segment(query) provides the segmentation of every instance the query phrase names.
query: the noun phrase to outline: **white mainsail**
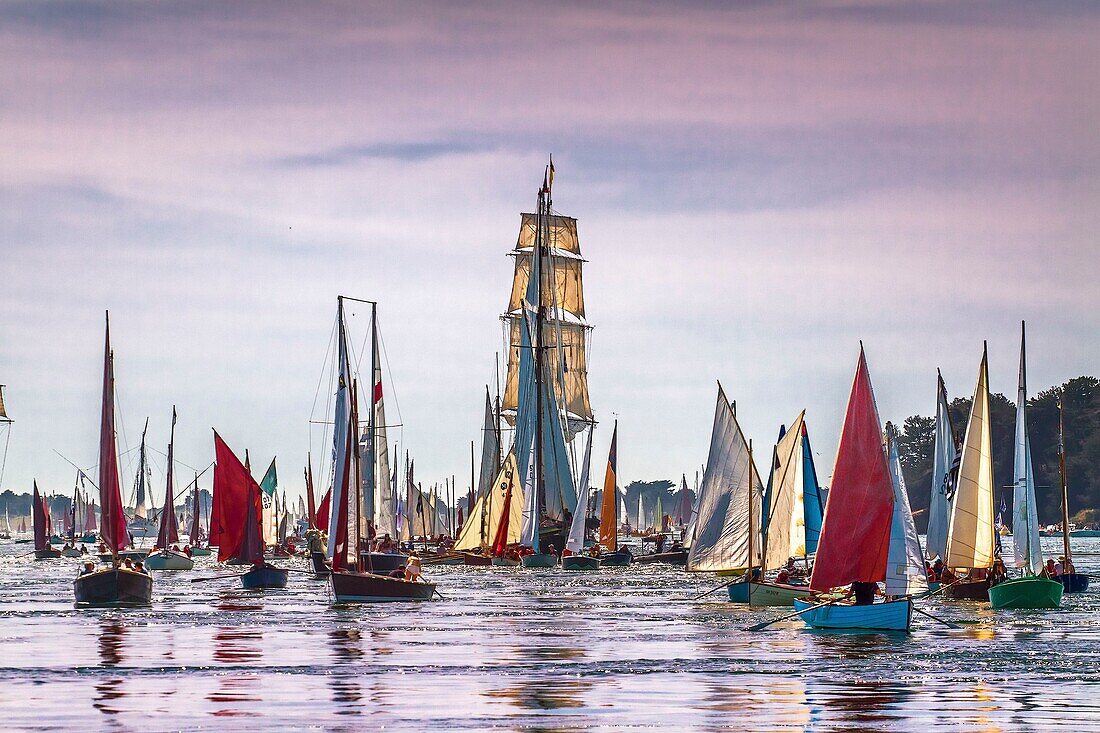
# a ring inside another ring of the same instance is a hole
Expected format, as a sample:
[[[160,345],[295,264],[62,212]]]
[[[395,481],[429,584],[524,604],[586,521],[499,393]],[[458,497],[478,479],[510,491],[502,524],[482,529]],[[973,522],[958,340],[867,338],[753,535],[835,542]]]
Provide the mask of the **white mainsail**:
[[[993,479],[988,382],[987,352],[983,347],[983,355],[962,448],[957,486],[952,502],[944,563],[950,568],[990,568],[994,562]]]
[[[591,490],[589,478],[589,471],[592,443],[592,431],[589,429],[584,458],[581,469],[577,503],[566,544],[566,548],[575,554],[580,554],[584,548],[585,529]]]
[[[707,464],[699,493],[696,523],[687,564],[688,571],[716,571],[746,569],[749,564],[749,535],[753,535],[753,566],[761,563],[760,512],[763,489],[755,466],[751,463],[747,443],[737,422],[733,406],[728,402],[719,384],[715,415]],[[752,516],[750,520],[750,486],[752,493]]]
[[[768,514],[765,526],[765,540],[762,560],[765,569],[776,569],[786,564],[789,557],[805,556],[805,529],[803,495],[802,448],[802,427],[804,416],[804,410],[785,433],[776,446],[768,500]]]
[[[1028,575],[1037,575],[1043,568],[1042,550],[1040,544],[1034,478],[1026,415],[1026,365],[1024,323],[1021,323],[1021,345],[1016,416],[1012,529],[1015,566],[1021,569]]]
[[[891,423],[886,424],[885,448],[894,497],[885,582],[887,596],[916,595],[928,591],[927,574],[918,536],[913,519],[897,448],[896,431]]]
[[[377,306],[372,304],[372,371],[373,435],[370,441],[373,445],[372,474],[375,526],[380,537],[388,533],[397,534],[396,513],[397,509],[390,469],[382,371],[377,319]]]
[[[643,505],[643,498],[639,493],[637,512],[637,528],[639,532],[644,531],[647,527],[645,520]]]
[[[941,375],[938,375],[936,426],[931,484],[931,492],[925,550],[929,560],[946,557],[947,533],[950,520],[950,507],[955,481],[954,470],[957,466],[958,453],[955,443],[955,434],[949,411],[947,392]]]

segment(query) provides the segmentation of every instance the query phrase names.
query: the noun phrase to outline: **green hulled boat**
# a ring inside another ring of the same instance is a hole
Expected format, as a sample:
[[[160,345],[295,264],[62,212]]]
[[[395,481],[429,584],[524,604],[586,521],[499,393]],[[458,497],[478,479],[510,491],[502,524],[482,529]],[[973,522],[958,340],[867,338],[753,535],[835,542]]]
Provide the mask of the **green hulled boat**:
[[[993,609],[1047,609],[1060,607],[1064,589],[1061,583],[1039,576],[1032,576],[1016,579],[1008,580],[993,586],[989,589],[990,602]]]

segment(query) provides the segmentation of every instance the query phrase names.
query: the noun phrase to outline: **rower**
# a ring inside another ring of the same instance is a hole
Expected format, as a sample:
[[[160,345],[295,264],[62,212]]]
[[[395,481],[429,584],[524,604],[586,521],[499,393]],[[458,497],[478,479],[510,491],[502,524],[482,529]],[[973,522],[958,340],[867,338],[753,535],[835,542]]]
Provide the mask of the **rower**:
[[[877,582],[857,582],[852,583],[852,590],[855,600],[855,605],[870,605],[874,603],[874,598],[879,589]]]

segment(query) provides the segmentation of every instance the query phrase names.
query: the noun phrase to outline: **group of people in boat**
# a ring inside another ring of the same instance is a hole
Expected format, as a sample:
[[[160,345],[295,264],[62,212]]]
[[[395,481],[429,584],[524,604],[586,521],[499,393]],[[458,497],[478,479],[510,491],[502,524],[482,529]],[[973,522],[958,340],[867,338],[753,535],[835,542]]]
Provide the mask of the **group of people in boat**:
[[[129,558],[124,558],[119,561],[118,567],[130,571],[146,574],[151,574],[144,564],[141,560],[134,561]],[[86,561],[79,574],[82,576],[91,574],[96,572],[95,563],[91,561]]]

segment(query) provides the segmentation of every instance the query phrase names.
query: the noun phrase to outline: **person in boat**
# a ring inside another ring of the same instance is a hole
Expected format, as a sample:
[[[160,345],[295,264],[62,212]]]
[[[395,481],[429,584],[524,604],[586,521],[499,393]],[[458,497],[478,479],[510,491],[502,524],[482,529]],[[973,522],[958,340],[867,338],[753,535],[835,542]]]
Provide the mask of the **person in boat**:
[[[775,582],[781,584],[785,584],[789,583],[791,577],[789,571],[786,567],[782,567],[775,578]]]
[[[86,543],[81,545],[81,550],[80,555],[84,556],[88,555],[88,551]]]
[[[406,573],[406,565],[399,565],[398,567],[388,573],[387,577],[399,579],[405,579]]]
[[[880,591],[878,583],[874,582],[858,582],[853,582],[851,590],[855,605],[870,605],[874,603],[874,598]]]
[[[104,554],[108,551],[106,546],[103,542],[99,543],[99,544],[97,549],[100,554]]]
[[[935,581],[944,581],[944,574],[945,566],[943,560],[937,556],[932,566],[932,570],[935,575]]]
[[[95,569],[94,563],[90,561],[89,562],[85,562],[82,570],[80,574],[85,575],[92,574]]]
[[[656,554],[660,554],[664,552],[666,538],[664,534],[659,534],[656,541]]]
[[[183,554],[184,554],[189,558],[193,557],[192,556],[192,549],[190,545],[191,544],[188,544],[184,546],[183,550]]]
[[[136,572],[143,573],[147,572],[144,567],[143,562],[139,560],[133,567]]]
[[[548,554],[552,555],[556,555],[558,554],[555,546],[556,545],[550,544],[547,549]]]
[[[1002,558],[997,558],[989,572],[989,584],[991,587],[1000,583],[1007,579],[1007,570]]]
[[[405,566],[405,580],[411,582],[418,582],[423,580],[419,558],[413,555]]]
[[[1071,561],[1067,561],[1066,557],[1060,557],[1058,562],[1055,566],[1055,571],[1058,576],[1075,573],[1075,569]]]
[[[123,567],[128,570],[133,570],[134,566],[132,560],[128,557],[123,560]]]

